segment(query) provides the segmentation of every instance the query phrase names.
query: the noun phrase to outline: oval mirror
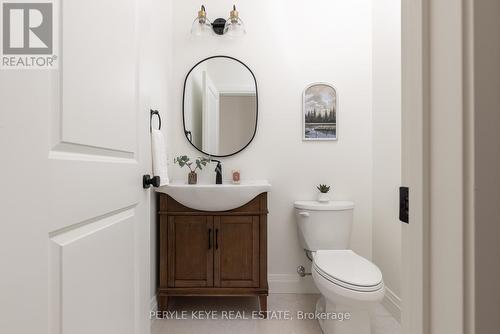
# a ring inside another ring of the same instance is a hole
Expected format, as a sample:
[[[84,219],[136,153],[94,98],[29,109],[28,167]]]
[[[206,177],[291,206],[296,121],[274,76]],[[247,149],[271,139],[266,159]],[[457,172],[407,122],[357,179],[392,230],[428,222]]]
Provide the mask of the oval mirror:
[[[188,73],[184,82],[183,103],[183,118],[184,132],[188,140],[193,146],[204,154],[216,157],[225,157],[238,153],[248,146],[254,137],[256,132],[258,115],[258,102],[257,85],[255,77],[251,70],[242,62],[234,58],[226,56],[214,56],[203,60],[196,64]]]

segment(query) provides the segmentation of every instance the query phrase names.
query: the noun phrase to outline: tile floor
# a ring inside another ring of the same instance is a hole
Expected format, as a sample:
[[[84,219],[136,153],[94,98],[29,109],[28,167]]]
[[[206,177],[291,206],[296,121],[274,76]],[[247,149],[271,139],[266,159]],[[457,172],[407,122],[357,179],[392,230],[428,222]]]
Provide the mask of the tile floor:
[[[251,319],[253,311],[258,309],[258,303],[257,298],[241,297],[216,298],[202,297],[179,297],[171,300],[170,311],[176,311],[176,317],[185,319],[166,319],[154,320],[152,324],[152,334],[227,334],[231,333],[246,334],[264,334],[269,333],[296,334],[322,334],[321,330],[316,320],[297,320],[296,316],[298,311],[310,312],[314,311],[316,302],[320,295],[308,294],[271,294],[268,299],[268,311],[290,311],[290,315],[295,319],[289,320],[251,320],[245,319],[227,320],[228,317],[245,316]],[[372,334],[400,334],[400,325],[387,311],[383,306],[379,305],[373,312],[372,323]],[[201,317],[202,313],[197,311],[216,311],[215,320],[203,320],[191,319],[193,314]],[[227,311],[235,311],[232,315]],[[221,319],[225,313],[226,319]]]

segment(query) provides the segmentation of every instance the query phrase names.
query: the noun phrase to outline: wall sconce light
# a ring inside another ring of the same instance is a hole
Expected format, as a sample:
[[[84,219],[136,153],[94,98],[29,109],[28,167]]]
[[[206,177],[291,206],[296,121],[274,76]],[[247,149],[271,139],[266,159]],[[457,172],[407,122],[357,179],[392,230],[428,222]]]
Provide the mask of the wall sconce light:
[[[206,11],[204,5],[202,5],[197,17],[193,22],[191,30],[191,34],[198,36],[210,36],[214,33],[218,35],[226,34],[232,37],[239,37],[243,36],[246,32],[245,27],[243,21],[239,18],[239,14],[234,4],[232,10],[230,11],[230,15],[228,19],[218,18],[212,23],[209,20],[206,15]]]

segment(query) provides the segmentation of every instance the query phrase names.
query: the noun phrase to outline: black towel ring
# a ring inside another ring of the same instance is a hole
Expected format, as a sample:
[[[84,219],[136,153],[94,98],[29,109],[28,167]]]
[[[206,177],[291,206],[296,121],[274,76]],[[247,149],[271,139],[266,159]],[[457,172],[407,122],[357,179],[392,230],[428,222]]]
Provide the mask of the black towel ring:
[[[158,130],[161,130],[161,118],[159,113],[158,110],[152,110],[151,108],[150,113],[150,133],[152,130],[152,120],[154,115],[157,115],[159,124]]]

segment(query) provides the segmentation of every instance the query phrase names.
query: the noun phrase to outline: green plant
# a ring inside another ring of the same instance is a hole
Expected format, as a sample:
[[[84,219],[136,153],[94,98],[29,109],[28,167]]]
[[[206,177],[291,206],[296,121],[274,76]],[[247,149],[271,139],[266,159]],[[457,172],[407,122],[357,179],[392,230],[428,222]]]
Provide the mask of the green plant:
[[[179,156],[174,159],[174,163],[178,163],[181,168],[185,166],[189,168],[191,172],[195,172],[198,169],[202,170],[202,168],[208,164],[211,160],[211,159],[204,157],[198,157],[193,163],[188,156],[184,155],[180,156]]]
[[[324,184],[321,184],[317,186],[317,189],[322,193],[328,193],[330,190],[330,186],[328,186]]]

